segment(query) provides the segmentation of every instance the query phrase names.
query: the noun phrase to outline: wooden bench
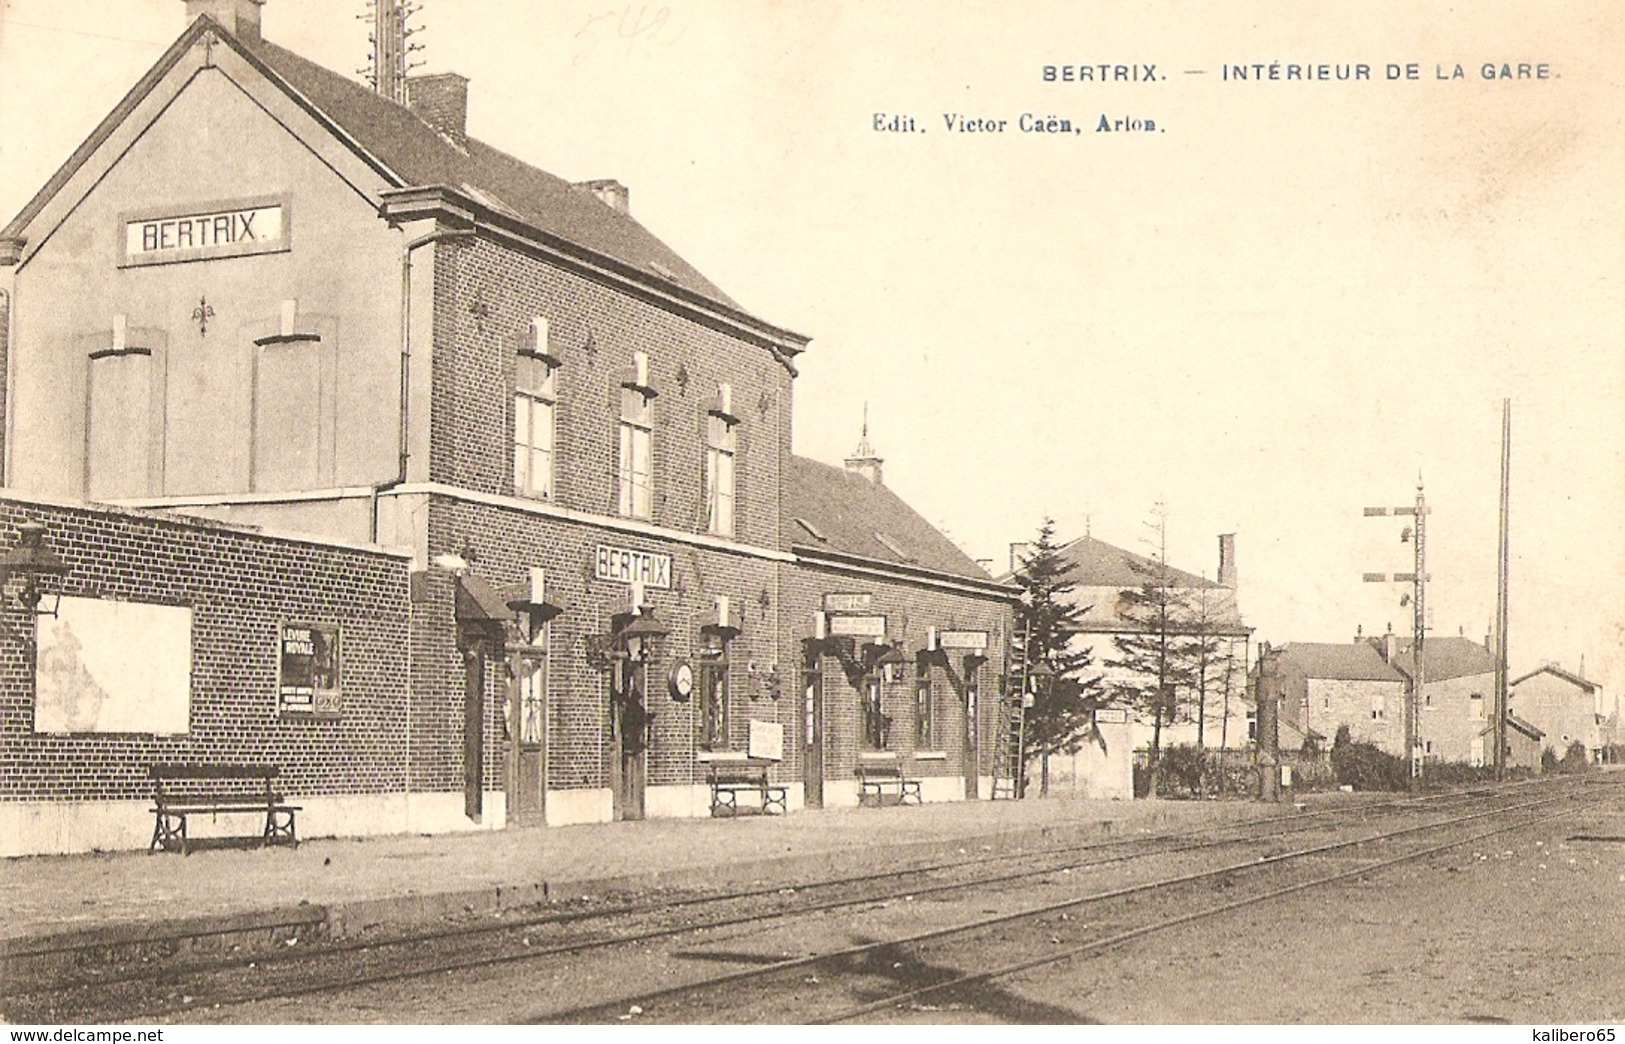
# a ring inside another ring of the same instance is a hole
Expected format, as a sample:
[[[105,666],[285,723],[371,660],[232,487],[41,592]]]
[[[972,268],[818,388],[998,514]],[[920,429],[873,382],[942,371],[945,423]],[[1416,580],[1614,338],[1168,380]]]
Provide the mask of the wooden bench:
[[[737,760],[713,761],[708,763],[708,779],[711,790],[711,814],[715,817],[740,815],[738,796],[741,792],[753,793],[758,796],[761,814],[787,813],[787,790],[785,786],[769,783],[767,769],[772,762],[762,759]]]
[[[264,818],[258,838],[260,845],[284,843],[296,846],[295,816],[300,807],[287,804],[272,786],[281,771],[275,766],[231,764],[202,765],[182,764],[155,764],[148,772],[153,782],[155,825],[149,852],[161,849],[189,854],[192,843],[187,832],[188,815],[250,814]]]
[[[859,782],[860,805],[872,794],[877,805],[884,805],[887,791],[896,790],[897,804],[908,804],[912,798],[913,804],[923,804],[920,781],[905,776],[900,758],[866,758],[861,755],[856,770]]]

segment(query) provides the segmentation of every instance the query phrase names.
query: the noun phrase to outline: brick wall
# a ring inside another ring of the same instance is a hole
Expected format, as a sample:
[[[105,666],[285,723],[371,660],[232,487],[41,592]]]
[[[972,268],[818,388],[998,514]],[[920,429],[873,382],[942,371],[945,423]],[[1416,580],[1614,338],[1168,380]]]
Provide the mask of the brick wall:
[[[64,582],[64,595],[191,607],[190,732],[176,736],[124,733],[43,734],[34,732],[34,620],[10,601],[0,613],[0,800],[39,801],[138,799],[151,796],[147,768],[156,761],[272,763],[282,767],[284,790],[300,796],[393,793],[405,789],[405,699],[408,563],[393,555],[268,536],[208,523],[143,513],[55,505],[0,499],[0,542],[15,544],[18,523],[35,519],[47,524],[49,545],[72,567]],[[343,717],[322,721],[279,718],[277,707],[279,626],[289,621],[337,624],[341,629]]]
[[[647,776],[648,786],[690,784],[704,780],[696,761],[696,701],[675,702],[665,681],[675,659],[694,657],[701,626],[713,618],[716,597],[724,595],[743,612],[742,633],[729,644],[732,749],[745,750],[751,719],[782,722],[789,754],[795,720],[794,682],[785,682],[776,701],[765,686],[766,671],[778,661],[781,677],[793,678],[793,665],[780,662],[779,562],[605,529],[597,526],[438,495],[431,499],[428,522],[430,549],[472,551],[473,571],[492,584],[524,583],[532,566],[545,570],[548,601],[566,608],[549,626],[547,775],[550,790],[605,787],[610,781],[609,675],[587,663],[587,637],[609,633],[611,615],[625,608],[627,586],[594,577],[593,557],[600,543],[671,555],[673,588],[647,590],[646,603],[669,632],[650,668],[647,708],[653,714]],[[413,638],[413,691],[426,711],[414,715],[414,783],[427,790],[461,787],[463,664],[454,649],[453,580],[445,573],[429,573],[424,599],[416,607]],[[502,789],[506,747],[501,728],[502,666],[493,663],[488,675],[485,776],[487,788]]]
[[[900,680],[883,686],[881,711],[892,719],[889,748],[911,760],[916,752],[915,653],[927,645],[928,628],[989,631],[988,662],[980,666],[978,709],[982,775],[992,771],[1000,675],[1004,674],[1011,617],[1009,603],[998,597],[969,594],[920,583],[849,574],[808,562],[787,567],[786,611],[792,623],[785,636],[791,644],[811,634],[812,615],[821,609],[825,592],[866,592],[873,595],[872,614],[888,617],[888,639],[900,638],[909,663]],[[862,742],[860,691],[835,657],[821,657],[825,715],[824,777],[831,780],[853,778]],[[965,776],[965,743],[966,730],[963,652],[950,652],[951,669],[938,665],[930,667],[934,693],[933,738],[929,749],[946,753],[947,759],[914,763],[913,775]]]
[[[486,493],[513,493],[513,405],[516,353],[535,316],[549,319],[551,353],[559,358],[554,502],[577,511],[616,515],[621,383],[629,378],[637,350],[650,356],[650,384],[659,392],[653,401],[653,524],[688,532],[705,532],[702,476],[706,418],[721,382],[731,384],[736,427],[737,540],[763,547],[779,545],[778,490],[790,449],[790,374],[767,350],[619,288],[614,288],[515,249],[483,241],[438,245],[430,466],[432,480]]]

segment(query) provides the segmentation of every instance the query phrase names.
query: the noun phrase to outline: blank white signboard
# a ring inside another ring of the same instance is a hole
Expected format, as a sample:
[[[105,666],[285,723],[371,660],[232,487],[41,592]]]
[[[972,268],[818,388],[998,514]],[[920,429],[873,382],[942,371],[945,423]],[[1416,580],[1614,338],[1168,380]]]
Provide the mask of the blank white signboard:
[[[189,728],[192,610],[188,607],[64,597],[55,617],[40,617],[37,648],[35,731],[43,733],[120,733],[185,734]]]

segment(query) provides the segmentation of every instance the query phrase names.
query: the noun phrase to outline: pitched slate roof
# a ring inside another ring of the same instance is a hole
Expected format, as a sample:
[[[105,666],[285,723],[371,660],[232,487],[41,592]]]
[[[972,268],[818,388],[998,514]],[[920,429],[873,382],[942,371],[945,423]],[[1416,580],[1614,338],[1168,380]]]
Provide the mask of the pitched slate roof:
[[[475,198],[522,220],[527,224],[632,267],[647,276],[658,276],[715,302],[737,309],[732,299],[635,220],[601,201],[590,189],[576,186],[470,137],[466,152],[456,147],[413,112],[358,83],[265,40],[246,43],[252,53],[408,185],[438,185],[474,189]]]
[[[1352,644],[1332,643],[1290,643],[1279,648],[1280,655],[1310,679],[1343,680],[1404,681],[1404,676],[1384,659],[1371,645],[1361,642]]]
[[[1440,637],[1427,639],[1424,646],[1425,682],[1446,680],[1495,672],[1495,659],[1482,644],[1462,637]],[[1412,641],[1398,642],[1393,665],[1408,676],[1413,673],[1414,658],[1411,652]],[[1382,638],[1370,638],[1373,647],[1383,642]]]
[[[1506,716],[1507,724],[1523,733],[1531,739],[1537,741],[1543,738],[1545,733],[1536,726],[1517,716],[1509,711]]]
[[[1587,692],[1594,692],[1598,687],[1597,683],[1589,681],[1554,664],[1548,664],[1527,673],[1509,682],[1509,686],[1516,686],[1541,673],[1549,673],[1582,689]]]
[[[1156,580],[1160,568],[1154,560],[1085,535],[1058,547],[1057,554],[1075,567],[1070,578],[1077,587],[1138,588]],[[1168,586],[1183,588],[1219,588],[1217,583],[1179,569],[1167,567]],[[1008,580],[1013,573],[1000,578]]]
[[[382,175],[402,188],[445,186],[525,226],[609,262],[611,268],[660,288],[672,288],[762,324],[631,216],[604,203],[589,189],[577,186],[470,137],[462,150],[405,106],[393,102],[362,85],[266,40],[241,40],[204,15],[192,24],[0,235],[20,236],[24,227],[204,32],[212,29],[358,151]],[[805,342],[802,336],[779,330],[793,340]]]
[[[859,474],[799,456],[792,456],[783,504],[785,541],[794,548],[851,556],[886,564],[895,564],[987,582],[990,576],[944,535],[887,488]]]

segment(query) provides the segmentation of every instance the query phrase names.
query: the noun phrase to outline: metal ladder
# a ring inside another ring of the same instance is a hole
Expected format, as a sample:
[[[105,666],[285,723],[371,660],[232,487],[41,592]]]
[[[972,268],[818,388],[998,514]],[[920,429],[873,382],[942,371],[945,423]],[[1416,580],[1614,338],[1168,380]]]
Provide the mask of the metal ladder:
[[[1023,696],[1026,685],[1013,676],[1005,685],[998,704],[997,744],[995,754],[991,797],[995,800],[1021,798],[1024,787],[1022,786],[1025,713]]]

